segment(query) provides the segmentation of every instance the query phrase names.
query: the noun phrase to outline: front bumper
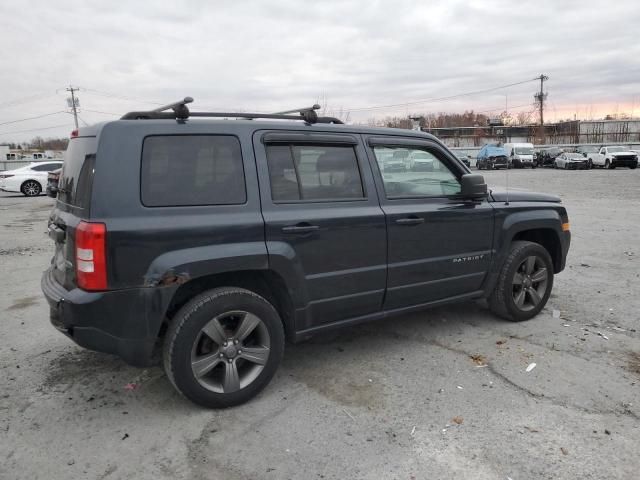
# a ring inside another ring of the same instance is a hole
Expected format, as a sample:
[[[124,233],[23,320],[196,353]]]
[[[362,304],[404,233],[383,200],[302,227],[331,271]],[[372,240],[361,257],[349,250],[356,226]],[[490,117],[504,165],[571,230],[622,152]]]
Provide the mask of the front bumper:
[[[582,161],[580,162],[570,162],[566,164],[566,168],[569,169],[575,169],[573,170],[582,169],[587,169],[588,165],[587,161]]]
[[[615,158],[615,156],[612,160],[612,165],[615,167],[629,167],[636,168],[638,164],[638,160],[636,159],[623,159]]]
[[[67,290],[54,279],[51,267],[42,276],[41,287],[50,308],[50,320],[53,326],[81,346],[91,350],[119,355],[125,362],[135,366],[150,366],[153,351],[168,303],[168,292],[163,288],[139,288],[100,292],[89,292],[79,289]]]

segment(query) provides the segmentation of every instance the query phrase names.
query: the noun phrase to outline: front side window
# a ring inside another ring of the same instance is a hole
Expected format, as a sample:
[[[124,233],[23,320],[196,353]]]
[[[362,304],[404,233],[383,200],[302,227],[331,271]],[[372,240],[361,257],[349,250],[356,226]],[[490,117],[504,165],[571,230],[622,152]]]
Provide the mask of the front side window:
[[[172,136],[152,136],[145,138],[143,145],[141,168],[141,199],[144,206],[181,206],[242,204],[246,202],[246,190],[240,143],[236,137],[221,135],[176,135]]]
[[[290,201],[334,201],[360,199],[364,198],[364,191],[356,155],[353,146],[347,146],[278,144],[266,146],[267,159],[271,186],[272,198],[276,203],[282,203]]]
[[[446,165],[433,153],[427,149],[408,147],[374,146],[374,152],[382,177],[387,198],[400,198],[433,197],[455,195],[460,193],[460,184],[457,178]],[[394,161],[399,151],[406,152],[405,159],[402,166],[396,165]]]

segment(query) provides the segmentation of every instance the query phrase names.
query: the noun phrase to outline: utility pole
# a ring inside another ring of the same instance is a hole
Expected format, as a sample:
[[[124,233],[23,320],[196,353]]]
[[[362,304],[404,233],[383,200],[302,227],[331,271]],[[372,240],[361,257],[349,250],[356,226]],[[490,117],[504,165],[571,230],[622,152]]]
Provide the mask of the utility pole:
[[[540,91],[533,96],[539,104],[540,126],[540,132],[539,134],[541,143],[545,143],[544,122],[544,102],[546,99],[547,95],[544,91],[544,82],[550,78],[542,73],[539,78],[540,80]]]
[[[74,117],[75,127],[76,131],[79,127],[78,125],[77,110],[77,101],[75,97],[74,93],[79,90],[79,88],[75,88],[71,85],[65,90],[70,92],[71,96],[70,103],[68,98],[68,102],[72,109],[73,115]]]

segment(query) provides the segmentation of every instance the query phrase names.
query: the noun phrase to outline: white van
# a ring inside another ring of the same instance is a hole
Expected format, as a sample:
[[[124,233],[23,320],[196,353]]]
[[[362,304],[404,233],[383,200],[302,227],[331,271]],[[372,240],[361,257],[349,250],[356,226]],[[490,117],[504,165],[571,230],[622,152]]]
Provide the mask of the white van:
[[[536,164],[534,161],[534,148],[532,143],[507,143],[502,146],[506,150],[507,154],[511,161],[513,168],[523,168],[527,167],[536,168]]]

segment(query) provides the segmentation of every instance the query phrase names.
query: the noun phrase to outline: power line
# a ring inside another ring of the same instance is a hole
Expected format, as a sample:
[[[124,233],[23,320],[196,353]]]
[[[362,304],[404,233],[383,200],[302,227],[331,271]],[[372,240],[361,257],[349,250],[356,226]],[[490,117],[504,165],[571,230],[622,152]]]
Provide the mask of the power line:
[[[7,108],[5,107],[10,107],[23,104],[28,103],[50,97],[56,96],[56,93],[44,93],[12,100],[0,103],[0,107]]]
[[[25,133],[37,131],[48,130],[52,129],[65,127],[69,128],[69,124],[62,124],[60,125],[59,125],[48,127],[33,129],[14,131],[4,132],[0,132],[0,135],[8,135],[21,133]]]
[[[81,90],[87,93],[108,98],[113,98],[123,100],[156,105],[163,105],[165,104],[157,102],[151,101],[147,101],[127,96],[112,93],[83,87],[80,87]]]
[[[102,114],[117,116],[121,116],[124,114],[120,113],[106,112],[94,110],[90,110],[85,108],[82,108],[83,113],[84,112],[88,112]]]
[[[65,111],[56,111],[58,112],[54,112],[26,118],[0,123],[0,126],[5,125],[17,123],[25,121],[37,119],[42,118],[49,116],[56,115],[62,113],[69,113]]]
[[[447,100],[469,96],[490,92],[539,80],[539,78],[535,78],[522,81],[475,91],[442,97],[419,100],[408,102],[367,107],[351,108],[344,108],[345,111],[352,112],[366,111],[389,108],[404,107],[426,103],[429,103]]]

